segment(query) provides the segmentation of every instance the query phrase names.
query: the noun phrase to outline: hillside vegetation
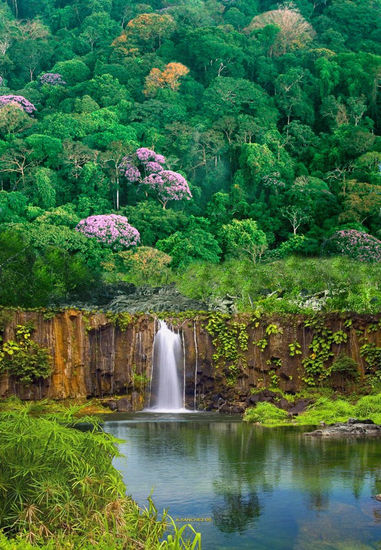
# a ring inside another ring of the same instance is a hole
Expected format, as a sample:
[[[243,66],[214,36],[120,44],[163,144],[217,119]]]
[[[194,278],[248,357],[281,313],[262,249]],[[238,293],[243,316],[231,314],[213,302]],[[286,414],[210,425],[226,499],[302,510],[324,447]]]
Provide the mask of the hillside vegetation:
[[[265,287],[274,299],[290,295],[292,307],[302,307],[299,296],[329,290],[325,309],[380,310],[379,265],[381,258],[381,151],[378,91],[381,68],[381,17],[379,0],[298,0],[280,5],[268,0],[149,0],[142,4],[132,0],[9,0],[0,3],[0,304],[29,307],[93,301],[118,281],[159,286],[174,281],[184,292],[197,297],[207,293],[212,300],[224,293],[232,294],[239,309],[255,308]],[[194,280],[205,290],[194,289]],[[293,278],[297,287],[288,291]]]

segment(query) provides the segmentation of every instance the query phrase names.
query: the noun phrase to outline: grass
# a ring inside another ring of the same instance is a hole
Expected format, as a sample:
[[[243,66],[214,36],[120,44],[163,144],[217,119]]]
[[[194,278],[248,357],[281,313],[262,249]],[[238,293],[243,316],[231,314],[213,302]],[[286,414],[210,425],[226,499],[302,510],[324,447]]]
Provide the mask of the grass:
[[[255,407],[251,407],[245,410],[244,420],[249,422],[256,423],[261,423],[269,426],[274,425],[278,425],[285,421],[289,418],[286,411],[281,409],[270,403],[266,402],[259,402]]]
[[[248,422],[257,422],[267,426],[296,425],[317,425],[322,422],[329,424],[340,422],[346,422],[349,418],[370,419],[376,423],[381,425],[381,393],[375,395],[363,396],[355,402],[341,398],[335,400],[331,397],[323,396],[319,397],[307,410],[294,418],[291,418],[286,411],[280,409],[273,404],[269,403],[259,403],[254,407],[246,409],[243,419]]]

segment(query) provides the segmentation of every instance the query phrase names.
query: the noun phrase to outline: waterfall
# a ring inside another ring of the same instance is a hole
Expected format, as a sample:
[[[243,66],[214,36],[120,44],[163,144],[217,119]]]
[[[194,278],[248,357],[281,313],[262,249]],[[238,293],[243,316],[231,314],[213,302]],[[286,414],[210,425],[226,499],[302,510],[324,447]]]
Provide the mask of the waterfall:
[[[198,361],[198,350],[197,337],[196,328],[196,324],[194,321],[193,326],[194,345],[195,349],[195,361],[194,382],[194,409],[196,412],[197,398],[197,381]]]
[[[160,321],[159,329],[155,336],[154,343],[154,362],[152,370],[153,372],[151,390],[150,410],[158,412],[184,412],[183,403],[183,389],[181,386],[177,368],[180,363],[182,355],[182,344],[180,335],[170,330],[164,321]]]

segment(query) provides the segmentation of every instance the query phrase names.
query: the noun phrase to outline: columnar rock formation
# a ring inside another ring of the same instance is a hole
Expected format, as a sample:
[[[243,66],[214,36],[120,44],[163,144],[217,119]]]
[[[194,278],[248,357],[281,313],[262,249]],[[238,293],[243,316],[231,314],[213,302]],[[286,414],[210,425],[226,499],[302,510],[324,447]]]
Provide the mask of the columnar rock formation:
[[[3,340],[13,339],[17,325],[34,324],[33,339],[50,350],[54,367],[51,377],[28,386],[5,374],[0,375],[0,397],[16,395],[24,399],[98,397],[113,395],[134,395],[132,406],[136,410],[148,403],[150,387],[154,335],[157,329],[157,319],[151,315],[138,315],[118,314],[111,317],[103,313],[90,313],[70,309],[52,315],[45,312],[3,311]],[[259,322],[248,314],[234,317],[244,328],[248,347],[239,353],[233,371],[225,367],[223,355],[216,359],[216,339],[207,328],[210,313],[195,314],[182,314],[167,320],[181,335],[185,352],[184,369],[186,401],[188,408],[221,408],[221,403],[239,406],[246,402],[252,388],[270,387],[275,381],[282,390],[296,392],[302,387],[306,372],[301,361],[312,354],[310,346],[315,328],[306,326],[305,317],[298,315],[282,315],[262,316]],[[364,345],[364,333],[370,345],[381,346],[381,316],[341,315],[330,314],[324,317],[324,325],[333,332],[344,331],[347,341],[332,345],[333,359],[342,353],[354,359],[363,374],[370,366],[360,348]],[[301,349],[295,354],[290,353],[290,345],[297,342]],[[225,316],[226,324],[233,320]],[[268,328],[276,326],[273,332]]]

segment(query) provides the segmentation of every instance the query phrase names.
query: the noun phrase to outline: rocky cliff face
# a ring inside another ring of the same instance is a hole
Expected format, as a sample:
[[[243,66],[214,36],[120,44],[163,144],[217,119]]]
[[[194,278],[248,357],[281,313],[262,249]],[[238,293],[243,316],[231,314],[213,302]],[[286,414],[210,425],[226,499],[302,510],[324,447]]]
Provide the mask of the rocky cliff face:
[[[381,316],[331,315],[316,317],[311,320],[299,315],[257,317],[251,314],[230,317],[215,313],[185,314],[165,318],[171,326],[181,334],[184,352],[184,362],[179,367],[181,377],[185,378],[187,407],[228,410],[233,406],[240,408],[245,404],[253,388],[278,387],[285,391],[294,392],[299,391],[314,368],[328,369],[337,356],[344,355],[351,358],[357,363],[360,374],[381,368]],[[5,341],[14,338],[16,327],[31,322],[34,327],[32,336],[35,341],[50,350],[54,368],[51,376],[28,386],[5,374],[0,375],[0,397],[16,395],[23,399],[51,398],[56,399],[116,395],[127,395],[133,409],[138,410],[149,402],[152,365],[153,342],[158,323],[154,316],[142,315],[116,314],[111,318],[102,313],[89,313],[69,309],[53,315],[42,312],[8,311],[1,332]],[[308,368],[302,363],[307,359],[311,362]],[[327,381],[335,383],[333,374]]]

